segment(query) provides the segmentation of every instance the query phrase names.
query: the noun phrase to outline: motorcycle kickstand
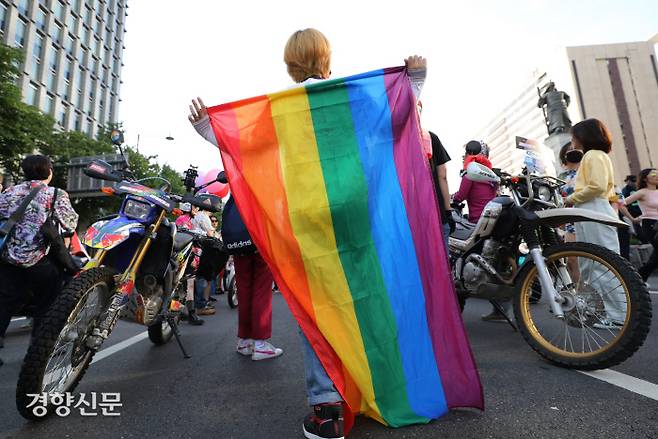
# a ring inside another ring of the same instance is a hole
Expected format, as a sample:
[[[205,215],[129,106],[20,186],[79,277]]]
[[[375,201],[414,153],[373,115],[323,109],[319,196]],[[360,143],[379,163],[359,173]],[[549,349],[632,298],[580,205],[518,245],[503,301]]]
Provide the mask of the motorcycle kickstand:
[[[519,332],[516,326],[510,319],[505,311],[498,301],[491,299],[490,302],[496,311],[503,315],[508,324],[512,327],[515,332]]]
[[[192,358],[186,351],[184,347],[180,338],[180,334],[178,325],[175,320],[173,316],[169,314],[166,318],[167,323],[169,324],[172,329],[175,338],[182,352],[185,359]]]

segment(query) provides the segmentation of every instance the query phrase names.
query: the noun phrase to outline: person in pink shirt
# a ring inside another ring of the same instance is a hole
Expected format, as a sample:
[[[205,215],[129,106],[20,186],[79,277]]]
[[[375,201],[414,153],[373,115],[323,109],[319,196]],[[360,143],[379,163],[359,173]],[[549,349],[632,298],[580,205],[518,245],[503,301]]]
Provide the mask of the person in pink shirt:
[[[458,192],[453,195],[453,200],[459,202],[466,201],[469,210],[468,219],[470,223],[477,223],[487,203],[496,196],[498,185],[494,183],[484,182],[475,182],[463,177]],[[485,143],[472,140],[466,144],[466,154],[464,160],[464,171],[470,163],[475,161],[491,169],[492,165],[488,158],[488,149]]]
[[[175,222],[176,226],[180,229],[182,228],[190,230],[194,230],[194,226],[192,220],[198,209],[197,207],[193,207],[190,203],[183,203],[179,206],[182,212],[183,210],[184,214],[178,217]]]
[[[646,281],[654,270],[658,267],[658,170],[652,168],[648,168],[641,171],[638,177],[639,182],[637,191],[624,200],[627,207],[637,200],[642,213],[643,214],[634,221],[641,221],[643,235],[654,247],[653,251],[648,261],[638,270],[644,281]]]

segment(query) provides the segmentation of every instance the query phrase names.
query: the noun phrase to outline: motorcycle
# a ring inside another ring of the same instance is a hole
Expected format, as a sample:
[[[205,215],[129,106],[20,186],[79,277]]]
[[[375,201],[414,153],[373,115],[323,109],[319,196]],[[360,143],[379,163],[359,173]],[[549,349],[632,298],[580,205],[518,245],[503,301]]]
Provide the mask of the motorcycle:
[[[21,415],[28,419],[40,419],[28,407],[33,399],[28,395],[64,393],[73,391],[82,378],[95,354],[110,335],[118,320],[120,314],[134,295],[137,306],[135,317],[138,322],[147,326],[149,337],[155,344],[164,344],[175,335],[184,356],[188,357],[178,335],[177,323],[182,306],[178,286],[187,268],[195,238],[191,233],[178,233],[176,226],[166,218],[166,214],[181,214],[176,207],[179,202],[186,202],[212,212],[221,211],[221,199],[214,195],[196,193],[204,186],[194,187],[196,172],[192,167],[186,172],[185,185],[188,192],[183,196],[170,193],[171,183],[159,177],[140,180],[133,179],[129,172],[113,170],[110,164],[97,160],[90,163],[84,171],[89,177],[116,182],[115,188],[104,188],[102,192],[124,197],[118,215],[98,221],[89,228],[83,241],[86,246],[96,250],[91,259],[58,296],[32,339],[21,369],[16,391],[16,404]],[[162,185],[158,190],[146,186],[147,180]],[[49,414],[55,408],[50,403],[46,408]]]
[[[519,330],[526,341],[538,354],[558,366],[586,370],[603,369],[622,363],[644,343],[651,324],[652,312],[650,295],[642,279],[632,265],[618,254],[604,247],[584,242],[562,242],[558,232],[560,224],[590,221],[615,227],[628,227],[626,223],[599,213],[579,208],[564,208],[559,188],[565,183],[554,177],[535,175],[525,170],[521,175],[513,176],[499,170],[491,170],[477,163],[470,163],[464,176],[474,181],[496,182],[509,191],[509,195],[497,196],[486,205],[477,224],[472,224],[456,214],[456,230],[449,236],[450,259],[461,309],[469,297],[488,299],[501,312],[500,301],[511,301],[515,320]]]

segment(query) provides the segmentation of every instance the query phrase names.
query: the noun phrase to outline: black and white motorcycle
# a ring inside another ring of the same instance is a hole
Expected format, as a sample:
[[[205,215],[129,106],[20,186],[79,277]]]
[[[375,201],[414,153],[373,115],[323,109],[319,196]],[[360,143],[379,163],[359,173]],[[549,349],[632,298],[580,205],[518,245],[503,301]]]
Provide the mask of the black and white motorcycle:
[[[467,297],[490,299],[495,306],[502,301],[511,301],[517,326],[528,344],[543,357],[560,366],[588,370],[611,367],[629,358],[644,342],[650,327],[652,312],[649,292],[634,267],[618,254],[604,247],[584,242],[562,242],[558,232],[560,224],[591,221],[615,227],[628,227],[618,219],[588,210],[576,208],[564,208],[559,189],[565,182],[553,177],[532,175],[527,170],[517,177],[471,162],[464,177],[476,181],[498,182],[510,195],[496,197],[487,204],[477,224],[471,224],[457,216],[457,228],[449,238],[450,254],[457,291],[462,309]]]

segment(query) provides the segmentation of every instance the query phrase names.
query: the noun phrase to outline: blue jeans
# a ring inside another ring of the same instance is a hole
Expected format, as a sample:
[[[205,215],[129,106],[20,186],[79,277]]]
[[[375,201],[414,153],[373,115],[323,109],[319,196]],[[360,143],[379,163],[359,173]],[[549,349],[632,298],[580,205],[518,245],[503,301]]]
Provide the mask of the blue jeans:
[[[196,309],[200,309],[206,307],[207,304],[204,295],[204,291],[207,285],[208,285],[208,281],[200,277],[196,277],[195,282],[194,300]]]
[[[300,329],[299,331],[302,341],[302,347],[304,358],[306,381],[306,386],[308,401],[310,406],[326,403],[331,403],[344,401],[336,390],[332,381],[329,377],[306,337]]]
[[[442,225],[443,231],[443,236],[447,254],[449,254],[449,241],[450,229],[450,225],[448,224],[444,224]]]

